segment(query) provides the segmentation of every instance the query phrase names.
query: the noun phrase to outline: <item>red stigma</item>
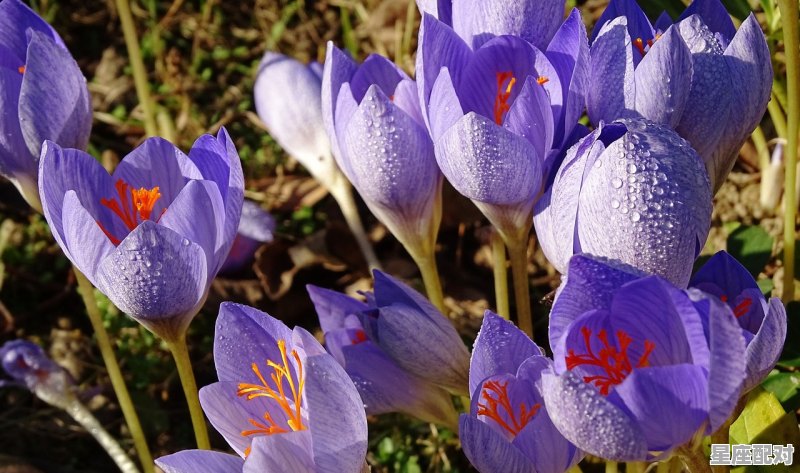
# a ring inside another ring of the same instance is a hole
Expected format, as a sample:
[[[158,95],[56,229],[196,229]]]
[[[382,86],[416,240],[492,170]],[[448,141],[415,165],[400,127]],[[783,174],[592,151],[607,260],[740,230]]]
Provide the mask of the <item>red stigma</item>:
[[[497,85],[497,91],[494,104],[494,120],[497,125],[502,125],[504,115],[510,108],[508,101],[511,95],[511,91],[516,81],[516,79],[510,71],[496,73]]]
[[[100,203],[109,209],[120,218],[127,228],[132,231],[143,221],[150,219],[155,204],[161,196],[158,186],[148,189],[142,188],[136,189],[130,187],[123,179],[118,179],[115,184],[117,194],[117,198],[101,198]],[[97,223],[113,244],[118,245],[121,241],[114,236],[98,221]]]
[[[618,330],[616,334],[618,349],[610,345],[606,330],[598,330],[597,337],[603,345],[602,349],[596,355],[592,350],[590,342],[592,331],[587,327],[583,327],[581,331],[587,351],[587,354],[577,355],[574,350],[570,349],[566,358],[567,369],[571,370],[576,367],[584,365],[596,366],[605,371],[606,375],[585,376],[583,381],[595,384],[600,390],[601,394],[608,395],[611,387],[622,383],[634,368],[648,367],[648,358],[656,346],[653,342],[644,340],[644,352],[635,367],[631,363],[627,351],[633,340],[624,330]]]
[[[751,298],[746,298],[736,306],[733,310],[735,317],[739,318],[748,313],[751,307],[753,302]]]
[[[536,404],[530,407],[526,407],[524,403],[520,403],[518,416],[511,404],[507,390],[508,382],[488,381],[484,383],[481,392],[481,399],[485,402],[478,404],[477,415],[483,415],[493,420],[502,428],[514,437],[530,422],[537,413],[542,404]],[[510,424],[500,415],[503,410],[510,420]]]
[[[368,339],[364,330],[359,329],[355,333],[353,337],[351,337],[351,343],[354,345],[366,342],[368,341]]]

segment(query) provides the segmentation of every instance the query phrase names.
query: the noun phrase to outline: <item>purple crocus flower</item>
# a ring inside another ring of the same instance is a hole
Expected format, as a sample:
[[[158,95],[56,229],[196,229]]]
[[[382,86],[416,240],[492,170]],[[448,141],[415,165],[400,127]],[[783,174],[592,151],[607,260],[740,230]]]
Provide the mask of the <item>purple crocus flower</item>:
[[[786,310],[780,299],[774,297],[767,301],[752,276],[738,261],[725,251],[720,251],[708,260],[691,279],[690,286],[719,299],[730,307],[740,325],[747,344],[745,355],[747,375],[743,389],[743,394],[758,385],[774,367],[780,357],[786,336],[787,328]]]
[[[51,140],[63,146],[83,149],[87,147],[92,121],[91,102],[85,78],[61,39],[52,27],[19,0],[1,0],[0,8],[0,174],[10,180],[19,190],[28,203],[37,210],[41,210],[37,182],[38,162],[43,141]]]
[[[243,198],[243,178],[241,164],[234,145],[223,128],[217,136],[205,135],[197,140],[187,156],[169,142],[160,138],[150,138],[124,158],[111,176],[92,156],[78,150],[64,149],[48,140],[44,145],[40,162],[39,185],[44,214],[56,240],[72,263],[120,309],[166,340],[180,336],[204,302],[213,279],[227,257],[239,224]]]
[[[668,17],[662,15],[655,29],[634,0],[612,0],[595,27],[595,36],[591,49],[587,103],[589,116],[593,123],[609,121],[628,116],[639,116],[669,125],[690,142],[704,160],[715,191],[721,186],[734,163],[741,145],[762,118],[769,100],[772,80],[771,58],[766,39],[754,15],[748,17],[737,32],[726,10],[719,0],[695,0],[685,11],[677,24],[670,26]]]
[[[221,274],[239,271],[252,262],[256,251],[263,244],[273,241],[276,223],[273,217],[256,203],[249,200],[244,200],[238,230],[229,253],[220,271]]]
[[[562,473],[579,462],[583,454],[560,434],[549,418],[542,394],[541,377],[547,373],[553,373],[552,361],[544,356],[544,352],[518,328],[490,311],[486,311],[481,329],[475,342],[471,360],[469,382],[472,395],[469,414],[462,414],[460,420],[460,437],[464,453],[476,469],[483,473],[505,472]]]
[[[431,15],[452,28],[470,47],[477,48],[495,36],[508,35],[520,37],[540,49],[544,50],[558,30],[565,12],[565,0],[524,0],[512,2],[505,0],[416,0],[420,11]]]
[[[344,179],[331,153],[331,145],[325,130],[322,114],[321,92],[322,82],[322,65],[316,61],[307,65],[279,53],[268,51],[262,58],[254,85],[254,94],[256,111],[269,130],[270,134],[290,155],[296,159],[321,183],[328,189],[335,187],[339,181]]]
[[[159,458],[155,463],[169,473],[289,472],[306,473],[357,473],[363,470],[367,448],[367,421],[359,395],[346,373],[308,332],[298,327],[291,330],[278,320],[251,307],[230,303],[222,303],[217,321],[214,348],[214,357],[219,381],[200,389],[200,400],[204,411],[211,422],[239,456],[196,450],[190,450]]]
[[[687,287],[693,263],[703,246],[709,230],[712,205],[710,184],[702,161],[687,143],[668,127],[639,119],[631,119],[620,123],[600,124],[597,129],[569,150],[553,181],[537,204],[534,221],[541,246],[549,261],[563,274],[572,254],[584,252],[619,260],[652,274],[660,275],[678,286]]]
[[[69,374],[59,365],[49,358],[39,345],[25,340],[11,340],[0,347],[0,367],[17,383],[23,385],[30,390],[37,393],[49,393],[48,397],[64,397],[68,391],[73,388],[74,382]]]
[[[433,148],[421,115],[415,82],[389,60],[379,55],[370,55],[360,66],[332,43],[328,43],[322,86],[323,116],[336,160],[344,173],[362,197],[374,215],[387,226],[416,259],[433,250],[441,217],[441,194],[442,178],[433,155]]]
[[[368,415],[378,415],[393,412],[400,412],[430,422],[441,423],[454,429],[457,425],[457,414],[453,406],[450,394],[432,380],[426,379],[403,367],[381,348],[379,335],[381,312],[371,294],[366,303],[331,290],[309,285],[307,289],[314,305],[325,337],[325,347],[350,376],[358,390]],[[419,366],[427,363],[432,366],[440,362],[426,350],[415,351],[411,356],[422,356],[415,364]],[[387,284],[395,284],[393,280],[380,276],[381,283],[376,282],[376,292]],[[446,338],[446,342],[453,340],[454,329],[444,326],[450,336]],[[414,318],[426,317],[421,314],[410,314],[405,321],[412,322]],[[425,348],[419,340],[413,345]],[[455,354],[460,355],[463,350],[457,350]]]
[[[542,179],[558,152],[568,141],[583,109],[584,71],[588,57],[588,44],[579,11],[574,11],[556,32],[543,52],[520,37],[505,35],[497,36],[484,42],[466,42],[452,28],[428,14],[423,15],[417,59],[417,77],[424,116],[434,143],[437,161],[444,175],[458,191],[472,200],[506,239],[525,237],[529,229],[534,201],[539,193]]]
[[[554,346],[554,374],[543,374],[542,379],[545,404],[556,427],[569,440],[586,452],[614,461],[635,461],[667,457],[675,449],[691,441],[696,435],[714,432],[727,421],[737,404],[745,376],[745,339],[733,313],[728,306],[711,297],[698,306],[688,294],[656,276],[639,277],[625,268],[578,254],[570,261],[569,276],[554,304],[551,323],[561,329]]]
[[[441,392],[431,389],[431,384],[460,395],[466,395],[469,364],[469,352],[449,320],[419,293],[398,280],[380,271],[374,270],[374,294],[368,294],[368,302],[364,303],[335,292],[308,285],[309,293],[315,305],[326,340],[326,347],[355,380],[369,411],[376,413],[402,411],[418,417],[422,415],[435,418],[439,421],[452,420],[452,407]],[[403,378],[425,390],[415,394],[411,388],[398,389],[398,384]]]

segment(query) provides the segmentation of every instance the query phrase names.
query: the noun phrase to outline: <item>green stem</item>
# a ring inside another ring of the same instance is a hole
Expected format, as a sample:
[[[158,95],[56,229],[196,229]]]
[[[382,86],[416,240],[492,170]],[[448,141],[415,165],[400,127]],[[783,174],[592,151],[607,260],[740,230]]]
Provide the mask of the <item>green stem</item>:
[[[517,314],[517,322],[520,329],[533,339],[533,324],[529,291],[529,284],[527,268],[528,263],[527,250],[527,234],[525,238],[513,239],[507,239],[506,244],[508,251],[511,264],[516,306]]]
[[[499,315],[505,319],[509,319],[510,315],[509,296],[508,291],[507,270],[506,249],[501,236],[496,230],[492,230],[491,243],[493,258],[493,266],[494,282],[497,311]]]
[[[787,138],[787,125],[786,118],[773,93],[770,101],[768,103],[768,112],[771,118],[776,131],[779,137],[783,138]]]
[[[174,358],[183,389],[188,405],[197,445],[199,449],[210,450],[210,443],[206,423],[199,399],[197,386],[191,364],[185,338],[185,333],[172,341],[166,341],[168,347]]]
[[[145,473],[152,473],[154,469],[154,463],[142,428],[119,366],[108,334],[104,327],[102,318],[95,298],[92,284],[87,279],[77,268],[73,268],[78,284],[78,290],[86,307],[87,312],[96,337],[98,347],[106,367],[110,380],[129,430],[133,439],[137,453]]]
[[[343,177],[329,187],[329,191],[337,202],[348,226],[356,241],[370,269],[381,269],[381,265],[367,236],[358,212],[351,185]]]
[[[647,462],[627,462],[626,465],[626,473],[645,473],[647,466]]]
[[[136,91],[144,116],[144,123],[145,131],[148,136],[156,136],[158,132],[155,110],[150,96],[148,79],[141,52],[135,27],[128,0],[116,0],[116,4],[131,67]]]
[[[763,131],[761,127],[757,126],[752,133],[751,136],[759,158],[759,168],[762,173],[769,167],[771,158],[768,145]]]
[[[608,461],[605,464],[605,473],[618,473],[618,462]]]
[[[110,435],[88,409],[75,397],[71,396],[65,409],[67,413],[87,431],[89,432],[108,454],[115,463],[122,473],[140,473],[136,466],[121,447],[114,437]],[[150,472],[153,469],[151,460],[150,465]]]
[[[794,299],[795,292],[794,275],[795,246],[796,230],[796,184],[798,145],[798,135],[800,131],[800,25],[798,21],[798,0],[778,0],[782,18],[787,71],[788,99],[788,122],[787,145],[785,149],[784,220],[784,271],[782,301],[786,304]]]
[[[690,473],[712,473],[709,459],[702,451],[702,447],[698,451],[685,446],[678,449],[677,453],[688,468]]]
[[[410,252],[421,273],[426,292],[428,298],[435,307],[444,313],[445,311],[442,288],[435,259],[435,255],[433,250],[424,250],[421,252]]]
[[[200,399],[197,394],[197,384],[194,379],[194,373],[192,370],[192,363],[189,357],[189,351],[186,345],[186,336],[185,333],[173,340],[165,340],[167,347],[175,360],[175,364],[178,368],[178,375],[181,379],[181,384],[183,387],[183,392],[186,396],[186,403],[189,404],[189,413],[192,418],[192,426],[194,429],[194,436],[197,441],[197,448],[204,450],[211,450],[211,443],[208,439],[208,429],[206,426],[206,420],[203,416],[203,410],[200,406]]]

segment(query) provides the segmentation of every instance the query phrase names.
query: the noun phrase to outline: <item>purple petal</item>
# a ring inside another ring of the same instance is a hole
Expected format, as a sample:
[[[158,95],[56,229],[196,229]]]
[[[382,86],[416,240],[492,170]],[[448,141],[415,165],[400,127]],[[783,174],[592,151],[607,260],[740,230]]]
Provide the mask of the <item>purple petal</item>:
[[[538,48],[543,49],[549,43],[562,21],[565,9],[565,0],[526,0],[510,3],[504,0],[453,0],[453,27],[457,33],[476,49],[495,36],[508,35],[520,37]]]
[[[451,326],[449,330],[442,330],[440,326],[411,307],[396,304],[380,308],[380,315],[378,319],[379,345],[398,365],[411,373],[456,393],[467,393],[469,367],[469,354],[459,336]]]
[[[733,299],[747,289],[758,289],[758,285],[753,277],[741,263],[725,251],[720,251],[715,254],[695,273],[690,282],[690,287],[695,287],[718,297],[725,296],[728,300]]]
[[[747,374],[745,382],[742,388],[742,393],[748,392],[760,383],[774,367],[781,355],[785,341],[787,329],[786,310],[779,298],[772,298],[769,302],[769,308],[761,325],[748,345],[745,353]]]
[[[537,414],[514,439],[513,444],[531,460],[537,473],[562,473],[579,462],[583,455],[575,446],[565,439],[552,423],[543,405]]]
[[[530,75],[526,80],[519,94],[513,103],[505,118],[504,126],[517,135],[526,138],[537,151],[537,155],[544,158],[553,146],[553,137],[554,129],[553,116],[550,106],[550,100],[544,88]]]
[[[444,67],[436,80],[430,93],[429,116],[431,137],[435,143],[454,125],[462,118],[464,114],[448,69]]]
[[[419,100],[417,83],[410,79],[405,79],[400,81],[395,89],[391,99],[395,106],[410,116],[420,127],[425,128],[425,120],[422,116]]]
[[[686,107],[691,86],[692,72],[692,59],[691,54],[681,38],[676,27],[668,29],[651,47],[635,71],[636,94],[635,99],[635,110],[646,119],[666,124],[673,128],[678,125]]]
[[[238,234],[263,243],[270,242],[274,239],[274,235],[277,225],[274,218],[257,203],[250,200],[244,200],[242,208],[242,214],[238,229]]]
[[[388,59],[378,54],[371,54],[367,58],[358,68],[350,80],[350,85],[353,95],[357,102],[361,103],[364,99],[369,89],[373,86],[377,86],[385,96],[393,93],[399,83],[404,80],[409,80],[408,76],[396,65]]]
[[[109,239],[103,232],[94,219],[83,206],[78,199],[77,194],[74,190],[70,190],[65,194],[61,217],[63,237],[68,246],[63,247],[67,256],[84,275],[94,283],[99,268],[102,262],[115,248]]]
[[[347,148],[344,143],[345,139],[345,131],[358,110],[358,104],[352,94],[349,83],[344,83],[341,87],[340,91],[336,99],[336,107],[331,129],[326,129],[333,140],[332,134],[336,135],[338,149],[334,157],[337,163],[345,173],[353,174],[354,172],[351,167],[351,161],[347,153]]]
[[[545,405],[552,421],[562,435],[581,449],[596,456],[617,461],[644,460],[647,455],[647,446],[644,432],[629,416],[603,396],[591,385],[584,383],[582,379],[572,372],[567,372],[559,376],[546,374],[542,379]]]
[[[322,329],[325,334],[334,330],[344,328],[345,326],[345,318],[351,314],[355,314],[369,309],[368,305],[362,302],[338,292],[308,284],[306,288],[313,303]]]
[[[516,447],[487,424],[469,415],[462,414],[459,423],[459,436],[461,440],[463,451],[473,466],[481,473],[507,472],[522,473],[536,473],[533,462],[528,458]]]
[[[22,83],[23,75],[14,70],[8,70],[0,68],[0,175],[10,178],[23,174],[35,180],[37,173],[37,161],[39,154],[31,155],[23,138],[18,113],[19,95]]]
[[[305,430],[299,431],[258,437],[253,440],[253,449],[245,461],[242,473],[286,472],[299,473],[315,473],[322,470],[316,470],[311,453],[313,440],[310,431]],[[349,470],[354,473],[358,470]]]
[[[393,305],[405,305],[412,308],[432,321],[438,328],[442,332],[455,331],[448,319],[425,297],[398,279],[390,275],[379,270],[373,271],[375,293],[374,294],[375,299],[374,303],[378,308]]]
[[[551,348],[553,350],[567,326],[584,313],[593,309],[610,309],[614,293],[625,284],[636,279],[642,275],[641,271],[625,264],[588,255],[574,255],[569,262],[569,268],[563,280],[558,292],[550,314],[549,337]]]
[[[331,172],[336,167],[331,155],[329,138],[325,132],[322,115],[321,90],[321,78],[310,66],[278,53],[268,51],[261,61],[254,86],[255,107],[260,118],[266,124],[271,136],[292,156],[297,159],[316,176]]]
[[[601,16],[596,23],[593,32],[593,42],[597,40],[601,31],[607,23],[611,22],[618,17],[625,17],[628,31],[632,38],[640,38],[645,42],[654,37],[653,29],[646,15],[635,0],[611,0]]]
[[[364,463],[367,449],[367,424],[363,406],[357,390],[343,369],[331,356],[324,354],[306,358],[306,372],[305,395],[310,422],[309,429],[313,438],[313,456],[316,467],[315,472],[324,473],[359,472]]]
[[[156,322],[162,319],[175,319],[177,324],[185,328],[204,302],[209,282],[205,254],[199,245],[186,239],[172,230],[148,220],[143,222],[135,229],[101,262],[95,277],[98,288],[123,312],[145,324]]]
[[[442,22],[448,25],[452,25],[452,0],[417,0],[417,5],[421,14],[429,14],[438,19]]]
[[[242,472],[244,461],[237,456],[205,450],[185,450],[177,453],[161,457],[155,460],[156,465],[167,473],[238,473]]]
[[[666,31],[669,27],[673,25],[672,17],[665,11],[660,14],[654,25],[655,30],[657,35],[662,33]]]
[[[597,124],[602,120],[609,122],[625,116],[627,110],[634,109],[635,84],[633,51],[625,17],[620,17],[613,20],[604,25],[595,38],[590,51],[589,68],[589,76],[587,90],[587,107],[589,117],[592,123]],[[625,2],[634,0],[621,0]]]
[[[214,352],[214,360],[219,381],[228,381],[241,382],[246,379],[251,379],[253,375],[251,367],[253,363],[262,363],[266,360],[280,360],[280,353],[277,346],[277,340],[289,341],[292,337],[292,333],[283,323],[263,312],[244,305],[226,302],[221,305],[215,328]]]
[[[92,123],[92,112],[91,101],[85,79],[75,61],[65,49],[48,35],[40,32],[33,32],[28,47],[27,56],[20,95],[19,112],[21,130],[29,151],[33,156],[40,156],[43,141],[51,140],[64,147],[74,148],[83,150],[87,146]]]
[[[323,119],[327,133],[331,142],[332,149],[335,157],[340,156],[339,145],[334,126],[334,120],[337,110],[337,97],[339,96],[342,85],[349,81],[358,68],[357,64],[345,53],[336,47],[333,42],[328,41],[327,50],[321,90],[322,113]]]
[[[523,332],[511,323],[492,312],[487,310],[473,348],[469,371],[469,392],[473,394],[480,384],[488,377],[505,373],[516,374],[521,364],[527,359],[533,356],[543,356],[544,352]]]
[[[541,162],[543,158],[527,140],[500,126],[480,115],[470,112],[449,129],[435,145],[437,161],[443,173],[454,187],[461,193],[471,199],[489,204],[506,205],[525,203],[533,207],[533,197],[538,193],[541,183]]]
[[[670,129],[648,122],[628,121],[629,132],[624,138],[611,144],[597,161],[601,163],[600,167],[594,166],[583,181],[578,212],[578,234],[582,251],[619,260],[649,273],[659,275],[680,287],[685,287],[689,280],[693,263],[710,228],[711,204],[711,188],[701,160],[688,145]]]
[[[434,384],[412,375],[402,369],[373,343],[369,341],[344,347],[345,369],[358,390],[368,415],[378,415],[393,412],[401,412],[417,418],[446,425],[451,423],[457,416],[451,401],[450,394]]]
[[[28,44],[27,30],[37,33],[41,33],[48,37],[62,48],[66,49],[63,42],[54,29],[25,4],[18,0],[5,0],[0,5],[0,45],[15,54],[20,61],[25,61]]]
[[[447,67],[450,71],[453,83],[459,83],[462,70],[472,56],[472,52],[469,47],[452,29],[429,14],[424,13],[420,26],[416,62],[416,75],[423,115],[430,130],[431,128],[428,121],[430,112],[429,103],[434,83],[439,76],[442,68]]]
[[[736,33],[735,27],[724,5],[718,0],[694,0],[684,11],[677,21],[681,21],[692,15],[697,14],[712,32],[720,34],[726,43],[731,41]]]
[[[626,409],[641,428],[650,451],[669,451],[689,441],[706,420],[708,409],[708,389],[706,373],[700,366],[683,364],[679,365],[636,369],[614,391],[625,404]]]

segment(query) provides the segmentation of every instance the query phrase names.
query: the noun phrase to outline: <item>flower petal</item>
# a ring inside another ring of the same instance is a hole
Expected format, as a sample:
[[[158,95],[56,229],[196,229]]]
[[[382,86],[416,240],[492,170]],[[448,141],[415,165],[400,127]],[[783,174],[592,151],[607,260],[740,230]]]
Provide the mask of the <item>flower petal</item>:
[[[27,56],[20,95],[19,110],[20,126],[29,151],[34,156],[40,156],[44,140],[51,140],[64,147],[86,150],[92,123],[92,112],[91,101],[85,79],[75,61],[66,49],[46,33],[32,32],[27,52]]]
[[[635,0],[611,0],[599,19],[596,23],[594,28],[592,42],[596,41],[601,33],[606,24],[611,22],[618,17],[625,17],[627,28],[631,37],[636,38],[640,38],[645,42],[654,37],[653,29],[646,15]]]
[[[267,472],[284,473],[317,473],[311,453],[313,440],[310,431],[304,430],[294,432],[258,437],[253,440],[252,451],[245,461],[242,473],[263,473]],[[356,469],[351,472],[356,473]]]
[[[35,179],[38,170],[37,161],[39,154],[31,155],[23,138],[18,113],[19,95],[21,88],[23,76],[16,71],[0,68],[0,174],[8,178],[13,178],[19,174],[26,174]]]
[[[519,450],[487,424],[469,415],[461,414],[459,425],[459,436],[461,440],[463,451],[473,466],[481,473],[507,472],[522,473],[536,473],[533,463]]]
[[[545,48],[561,23],[565,9],[565,0],[526,0],[510,3],[504,0],[453,0],[453,26],[455,31],[475,49],[495,36],[509,35],[519,37],[541,49]]]
[[[310,431],[313,438],[313,458],[317,473],[338,473],[359,472],[364,462],[367,449],[367,424],[363,406],[357,390],[342,367],[328,354],[307,357],[306,362],[306,374],[305,393],[310,422]]]
[[[529,423],[515,438],[512,443],[530,459],[534,466],[537,473],[561,473],[567,471],[570,467],[579,462],[583,455],[575,446],[563,437],[553,424],[543,405],[539,411]]]
[[[759,384],[774,367],[781,355],[785,341],[787,331],[786,310],[779,298],[772,298],[769,302],[769,307],[761,325],[753,338],[747,346],[745,356],[746,360],[747,376],[741,392],[746,393]]]
[[[80,271],[94,283],[99,266],[102,262],[115,248],[109,239],[103,232],[94,219],[83,206],[78,199],[77,194],[74,190],[69,190],[65,195],[62,209],[63,235],[67,245],[64,249],[66,254]]]
[[[155,460],[156,465],[166,473],[238,473],[242,472],[244,461],[240,458],[236,456],[223,453],[204,450],[185,450],[177,453],[161,457]]]
[[[430,103],[428,108],[429,112],[430,132],[432,140],[436,142],[464,115],[451,76],[447,67],[443,67],[430,92]]]
[[[41,33],[48,37],[62,48],[66,49],[64,43],[52,27],[20,0],[5,0],[0,5],[0,45],[14,53],[20,61],[25,61],[28,44],[28,38],[26,32],[30,29],[35,33]]]
[[[542,161],[553,146],[553,139],[554,129],[553,116],[550,106],[550,99],[542,86],[530,75],[526,80],[519,94],[513,103],[505,118],[504,126],[517,135],[526,138],[537,151],[537,156]]]
[[[743,265],[726,251],[719,251],[706,261],[704,265],[695,273],[690,282],[690,287],[695,287],[718,297],[723,296],[730,301],[747,289],[758,289],[758,285],[753,277]]]
[[[625,404],[625,408],[640,426],[650,451],[669,451],[689,441],[706,420],[708,409],[708,389],[706,373],[700,366],[685,364],[678,365],[635,369],[623,382],[615,388],[615,392]]]
[[[334,126],[334,118],[337,112],[337,97],[339,96],[342,85],[349,81],[358,68],[357,64],[345,53],[336,47],[330,40],[327,45],[326,57],[323,75],[321,92],[322,114],[324,124],[331,143],[334,157],[340,156],[339,145]]]
[[[392,94],[399,83],[403,80],[409,80],[408,76],[396,65],[388,59],[379,54],[370,54],[358,68],[350,80],[350,85],[353,95],[357,102],[361,103],[366,96],[368,90],[373,86],[377,86],[385,96]]]
[[[566,372],[559,376],[547,374],[543,376],[543,394],[547,411],[551,419],[561,434],[579,448],[589,453],[606,459],[618,461],[643,460],[647,457],[647,446],[644,432],[629,416],[603,396],[591,385],[584,383],[582,379],[572,372]]]
[[[634,110],[635,84],[633,50],[627,22],[624,17],[619,17],[605,24],[595,38],[590,51],[588,84],[587,91],[587,106],[589,118],[593,124],[598,124],[602,120],[609,122],[627,115],[626,110]],[[634,0],[621,0],[625,2]]]
[[[327,334],[328,332],[345,327],[345,318],[351,314],[355,314],[369,309],[368,305],[344,294],[334,291],[312,285],[307,285],[306,288],[310,298],[315,308],[323,332]]]
[[[691,87],[692,71],[692,55],[679,35],[677,26],[667,30],[652,46],[635,70],[635,110],[643,117],[652,121],[666,124],[673,128],[677,126],[687,105]]]
[[[736,29],[724,5],[718,0],[693,0],[677,20],[681,21],[690,16],[696,14],[701,18],[703,22],[712,32],[720,34],[726,43],[731,41],[736,33]]]

